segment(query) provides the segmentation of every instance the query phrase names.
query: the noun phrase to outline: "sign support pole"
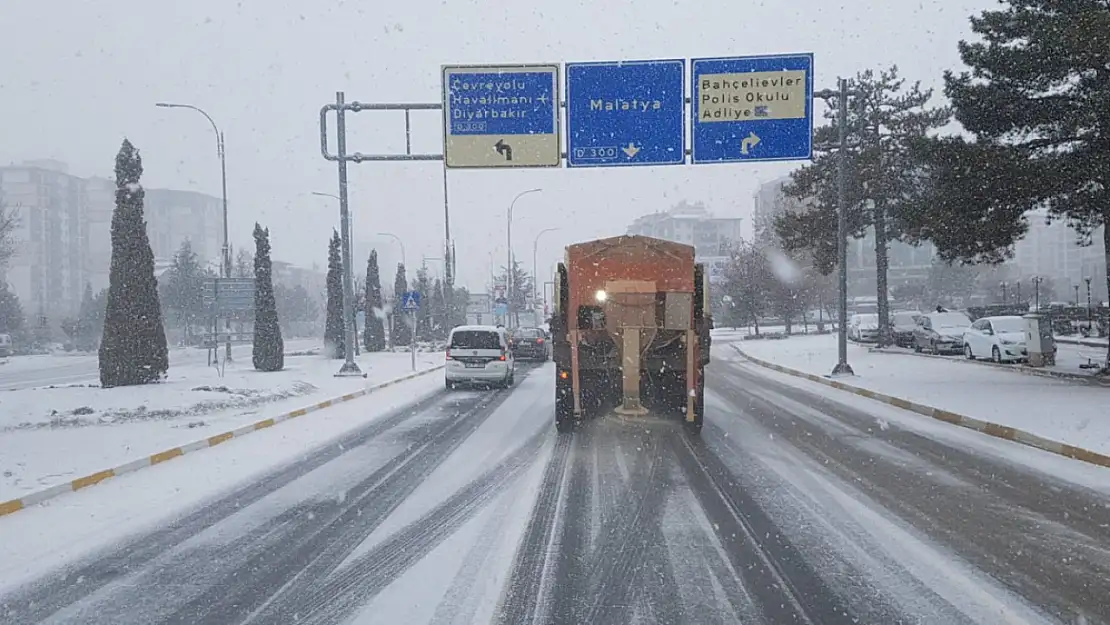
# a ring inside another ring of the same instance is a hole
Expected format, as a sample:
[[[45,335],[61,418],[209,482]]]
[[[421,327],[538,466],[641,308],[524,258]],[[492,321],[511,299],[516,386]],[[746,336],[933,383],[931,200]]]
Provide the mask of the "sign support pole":
[[[414,373],[416,370],[416,351],[417,353],[416,327],[417,321],[415,308],[410,310],[410,319],[412,323],[412,337],[410,354],[411,352],[411,368]]]

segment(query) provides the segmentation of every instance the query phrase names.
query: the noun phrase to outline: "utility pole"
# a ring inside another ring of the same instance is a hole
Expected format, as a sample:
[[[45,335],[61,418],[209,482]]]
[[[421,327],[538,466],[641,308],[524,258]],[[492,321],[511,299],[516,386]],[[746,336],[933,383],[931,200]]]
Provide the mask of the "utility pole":
[[[824,90],[814,93],[814,97],[828,101],[836,98],[838,106],[838,217],[839,310],[838,329],[838,361],[832,372],[832,376],[845,375],[855,375],[847,360],[847,253],[848,233],[847,220],[848,196],[847,192],[848,176],[848,137],[847,120],[849,95],[860,95],[849,91],[848,79],[840,78],[838,82],[839,87],[838,91]]]
[[[327,136],[325,125],[321,123],[322,151],[324,158],[337,162],[341,229],[342,261],[345,266],[342,274],[344,299],[343,303],[345,362],[335,377],[365,376],[354,359],[354,327],[353,308],[354,298],[351,259],[351,237],[348,201],[348,185],[347,166],[348,160],[357,160],[346,153],[346,125],[345,113],[349,110],[359,110],[353,106],[346,104],[344,93],[340,90],[336,95],[336,103],[325,107],[321,113],[322,122],[326,110],[335,110],[337,118],[337,153],[333,155],[328,153],[326,143]]]
[[[157,102],[155,107],[188,109],[198,112],[208,120],[213,129],[217,139],[217,150],[221,168],[222,216],[223,236],[220,278],[231,278],[231,259],[229,239],[227,190],[226,159],[224,136],[212,117],[204,110],[194,105],[164,102]],[[228,318],[226,328],[228,332],[226,344],[226,361],[232,361],[230,317]],[[218,318],[213,320],[214,344],[218,346]],[[218,302],[216,308],[218,314]]]
[[[534,239],[533,252],[533,294],[533,309],[535,308],[536,304],[539,300],[539,293],[538,289],[539,285],[538,274],[538,243],[543,234],[559,230],[559,228],[546,228],[548,229],[541,230]]]
[[[514,268],[511,236],[513,209],[517,200],[525,195],[542,191],[539,187],[521,192],[515,196],[509,206],[507,213],[507,259],[506,272],[507,276],[506,283],[507,311],[507,316],[506,327],[510,328],[514,327],[512,323],[514,308],[513,285],[513,270]]]

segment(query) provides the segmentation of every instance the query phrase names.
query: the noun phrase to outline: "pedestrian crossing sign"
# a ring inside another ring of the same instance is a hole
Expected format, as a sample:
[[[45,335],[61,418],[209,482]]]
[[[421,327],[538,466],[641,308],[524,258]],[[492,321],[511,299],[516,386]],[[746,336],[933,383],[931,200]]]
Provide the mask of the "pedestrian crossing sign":
[[[415,311],[420,309],[420,305],[421,299],[419,291],[408,291],[403,294],[402,299],[402,309],[408,311]]]

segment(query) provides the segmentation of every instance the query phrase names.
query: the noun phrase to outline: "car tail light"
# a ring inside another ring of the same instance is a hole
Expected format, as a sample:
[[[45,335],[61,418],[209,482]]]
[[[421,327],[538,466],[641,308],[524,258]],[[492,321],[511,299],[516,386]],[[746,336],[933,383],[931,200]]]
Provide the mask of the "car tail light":
[[[452,359],[451,358],[450,348],[446,350],[446,355],[445,359],[448,360]]]
[[[536,340],[537,344],[544,344],[544,342],[545,342],[543,338],[539,338]]]

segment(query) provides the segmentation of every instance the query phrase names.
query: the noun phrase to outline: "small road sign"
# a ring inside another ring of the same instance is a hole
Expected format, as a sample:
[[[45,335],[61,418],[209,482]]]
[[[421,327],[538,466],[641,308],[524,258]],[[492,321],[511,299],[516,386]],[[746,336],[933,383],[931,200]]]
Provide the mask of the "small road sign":
[[[416,311],[420,309],[421,303],[421,294],[417,291],[406,291],[402,297],[402,309],[406,311]]]
[[[208,307],[216,307],[219,313],[242,312],[252,311],[254,307],[255,289],[255,278],[210,278],[203,283],[202,298],[203,304]]]
[[[443,66],[442,71],[444,130],[444,158],[446,166],[452,168],[557,167],[561,165],[559,110],[559,65],[522,65],[518,66]]]
[[[577,63],[566,63],[566,96],[568,136],[567,167],[676,165],[685,163],[685,60],[674,60]]]
[[[813,54],[801,54],[772,56],[695,59],[691,62],[692,84],[692,160],[693,164],[757,161],[799,160],[812,158],[813,108]]]

